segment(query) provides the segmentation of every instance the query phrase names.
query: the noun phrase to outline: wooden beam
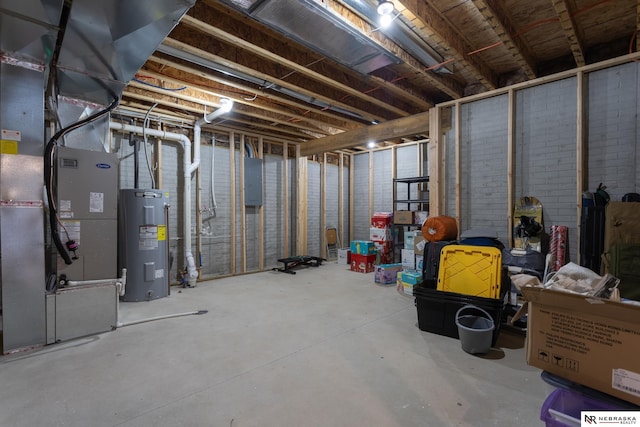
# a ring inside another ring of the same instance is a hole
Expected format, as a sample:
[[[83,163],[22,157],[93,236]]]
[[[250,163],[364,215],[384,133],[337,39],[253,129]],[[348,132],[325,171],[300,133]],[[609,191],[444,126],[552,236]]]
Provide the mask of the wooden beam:
[[[389,139],[393,139],[407,136],[411,136],[422,133],[427,133],[429,129],[429,113],[425,112],[410,116],[360,128],[355,130],[314,140],[304,144],[301,150],[301,155],[306,156],[319,153],[327,152],[354,147],[361,145],[368,141],[380,142]]]
[[[264,235],[264,213],[263,204],[258,206],[258,222],[259,220],[258,229],[259,251],[259,271],[264,271],[264,246],[265,242]],[[264,188],[265,186],[264,158],[264,142],[262,137],[258,137],[258,157],[263,161],[262,174],[262,187],[261,191],[264,196],[265,192]]]
[[[307,168],[308,164],[307,157],[302,156],[300,153],[300,145],[296,145],[297,175],[297,199],[296,242],[296,255],[303,255],[307,253],[307,209],[308,177]]]
[[[456,62],[460,67],[465,69],[470,74],[481,84],[488,89],[495,89],[497,85],[497,77],[487,64],[483,63],[478,56],[466,56],[465,53],[473,51],[472,47],[468,45],[456,31],[430,2],[422,0],[402,0],[401,3],[396,0],[396,8],[420,29],[440,52],[447,52]]]
[[[196,56],[204,60],[203,62],[209,62],[213,64],[223,64],[228,68],[260,79],[275,85],[291,90],[302,96],[322,101],[329,105],[335,106],[359,115],[366,121],[371,121],[376,120],[380,121],[385,119],[384,117],[339,101],[335,99],[314,91],[295,85],[284,80],[243,65],[233,61],[194,47],[186,43],[168,37],[164,39],[163,44]],[[320,106],[315,109],[321,110]]]
[[[640,59],[640,52],[625,55],[600,62],[586,65],[582,67],[557,73],[552,75],[544,76],[537,79],[515,84],[510,86],[479,94],[466,97],[459,100],[466,103],[488,98],[508,93],[511,90],[519,90],[536,86],[543,84],[570,78],[575,76],[580,72],[588,73],[635,61]],[[436,105],[442,107],[452,106],[459,101],[448,101]]]
[[[150,63],[155,63],[160,67],[162,71],[159,75],[167,75],[174,76],[177,80],[184,81],[191,84],[188,75],[185,79],[184,73],[218,84],[225,86],[226,92],[237,92],[237,90],[247,92],[247,98],[253,98],[271,101],[270,105],[280,105],[290,107],[288,110],[295,109],[304,111],[309,113],[305,115],[308,122],[318,126],[327,123],[329,120],[333,126],[340,129],[350,129],[354,126],[360,126],[360,122],[342,117],[338,117],[329,110],[315,110],[311,112],[308,104],[280,96],[275,93],[267,92],[263,90],[256,90],[256,87],[238,83],[228,78],[219,78],[194,66],[187,65],[163,57],[155,56],[151,56],[147,62],[147,66],[143,69],[145,74]],[[316,117],[325,117],[324,121],[316,119]],[[260,106],[266,109],[268,107]]]
[[[512,24],[507,12],[502,1],[494,0],[472,0],[473,3],[486,20],[502,43],[507,49],[521,68],[528,79],[532,79],[536,78],[535,65],[532,54],[526,44],[519,38],[512,37],[516,32],[515,26]]]
[[[441,112],[441,108],[437,106],[429,110],[429,131],[430,139],[429,156],[430,160],[429,165],[429,201],[429,216],[435,216],[443,214],[443,207],[441,203],[442,184],[444,177],[442,170],[442,157],[443,146],[440,120]]]
[[[575,21],[573,18],[574,11],[568,0],[552,0],[552,3],[557,14],[568,41],[575,61],[577,66],[581,67],[585,65],[585,61],[582,38],[579,33],[579,30]]]
[[[327,199],[326,201],[327,189],[327,155],[325,152],[322,157],[321,167],[320,194],[321,209],[320,214],[321,240],[321,248],[320,252],[322,258],[327,258],[327,253],[326,248],[327,244],[326,229]]]
[[[461,229],[461,223],[462,214],[461,210],[462,188],[461,154],[462,126],[462,122],[461,103],[459,102],[455,104],[455,128],[454,137],[455,153],[454,151],[455,161],[455,214],[458,224],[458,229]],[[446,162],[442,162],[443,170],[439,173],[443,174],[440,176],[446,176]]]
[[[240,197],[240,208],[241,216],[240,214],[241,231],[240,235],[241,241],[241,255],[242,273],[247,272],[247,247],[246,242],[247,238],[246,234],[247,230],[246,219],[245,190],[245,169],[244,164],[245,154],[244,156],[245,148],[245,135],[240,133],[239,148],[239,159]]]
[[[208,36],[212,36],[234,46],[240,46],[245,50],[258,57],[284,66],[307,77],[344,92],[352,96],[360,99],[401,116],[407,116],[409,113],[388,103],[381,101],[374,97],[366,94],[359,90],[316,72],[303,65],[297,63],[286,58],[219,29],[204,22],[198,20],[186,14],[181,20],[181,24],[197,29]]]
[[[339,153],[338,178],[338,227],[340,247],[344,247],[344,157],[344,153]]]
[[[284,123],[295,123],[296,127],[327,135],[336,133],[340,130],[352,129],[354,127],[336,126],[327,126],[327,122],[314,119],[304,114],[298,114],[290,108],[282,108],[279,103],[268,103],[258,102],[254,99],[248,98],[234,94],[233,95],[224,93],[224,89],[218,89],[219,92],[210,90],[210,88],[149,70],[144,70],[144,74],[155,79],[160,83],[167,82],[183,86],[187,84],[189,89],[194,89],[203,95],[193,95],[195,99],[200,99],[214,106],[220,103],[220,98],[228,98],[234,100],[234,111],[238,110],[238,105],[246,106],[240,112],[244,114],[253,111],[255,115],[249,114],[245,114],[251,117],[261,118],[265,120],[273,120],[274,117],[285,116],[286,118]],[[274,115],[255,113],[255,111],[265,111]],[[145,88],[145,86],[132,82],[133,86]],[[156,90],[157,93],[167,93],[160,90]],[[297,104],[297,108],[303,109],[303,106]]]
[[[235,149],[235,132],[229,132],[229,156],[230,190],[230,206],[231,210],[230,215],[231,216],[230,221],[230,274],[236,274],[236,186]]]
[[[508,244],[510,248],[514,247],[514,238],[513,234],[514,226],[515,188],[516,171],[515,169],[516,161],[515,157],[516,131],[516,101],[515,90],[508,91],[508,118],[507,163],[507,208]]]
[[[289,217],[290,219],[289,206],[290,191],[289,184],[289,167],[288,146],[288,142],[283,142],[283,150],[282,159],[284,164],[283,167],[283,229],[283,250],[282,257],[290,257],[290,248]]]
[[[588,170],[586,153],[588,149],[587,144],[586,131],[585,127],[587,122],[586,114],[585,101],[588,91],[583,71],[577,74],[576,103],[577,112],[576,119],[576,182],[577,186],[576,191],[576,227],[577,233],[576,240],[580,242],[581,233],[582,201],[582,194],[588,187],[587,176],[584,171]],[[580,262],[580,251],[577,251],[577,261]]]

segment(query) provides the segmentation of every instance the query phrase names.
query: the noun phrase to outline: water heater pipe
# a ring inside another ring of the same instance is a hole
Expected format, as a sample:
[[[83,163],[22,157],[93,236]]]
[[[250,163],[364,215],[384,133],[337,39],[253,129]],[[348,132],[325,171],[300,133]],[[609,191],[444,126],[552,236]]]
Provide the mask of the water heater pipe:
[[[144,133],[149,136],[156,137],[165,140],[179,142],[183,147],[184,180],[183,195],[184,214],[183,235],[183,242],[186,261],[187,266],[188,280],[190,286],[195,286],[198,273],[192,251],[191,228],[191,175],[193,171],[199,167],[200,160],[199,131],[198,132],[198,142],[194,148],[194,162],[191,161],[191,141],[186,135],[149,128],[146,128],[114,122],[110,122],[110,129],[119,131],[136,133],[140,134]]]

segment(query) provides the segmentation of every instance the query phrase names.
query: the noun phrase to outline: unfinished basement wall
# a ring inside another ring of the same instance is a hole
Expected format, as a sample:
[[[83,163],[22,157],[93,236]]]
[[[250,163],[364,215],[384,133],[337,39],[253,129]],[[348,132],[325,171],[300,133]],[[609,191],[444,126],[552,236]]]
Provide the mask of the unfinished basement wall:
[[[392,212],[397,208],[393,206],[394,190],[393,186],[394,170],[397,178],[403,178],[421,176],[421,167],[426,173],[428,166],[426,155],[426,143],[416,143],[395,147],[390,147],[352,155],[354,171],[353,227],[354,231],[352,240],[369,240],[369,232],[371,221],[371,215],[376,212]],[[398,198],[407,199],[407,189],[413,199],[418,198],[418,185],[407,186],[400,183]],[[398,206],[403,210],[407,207]],[[372,164],[369,163],[372,155]],[[372,197],[370,204],[370,193]]]
[[[325,205],[323,210],[325,214],[325,229],[330,228],[335,228],[338,232],[340,223],[339,220],[339,193],[337,190],[339,187],[339,175],[340,171],[338,165],[327,163],[325,168],[326,174],[325,181],[326,185],[325,194]]]
[[[607,184],[613,201],[628,192],[638,192],[639,159],[638,144],[640,133],[638,128],[640,63],[618,59],[588,66],[577,71],[567,72],[484,94],[437,105],[444,117],[438,128],[438,145],[435,151],[441,160],[435,164],[440,181],[441,200],[431,199],[440,212],[457,217],[462,231],[471,228],[496,228],[500,239],[511,245],[512,227],[519,219],[510,217],[515,200],[524,196],[536,196],[543,205],[543,221],[547,234],[552,225],[565,225],[569,228],[568,255],[571,261],[578,262],[581,195],[586,190],[594,191],[600,182]]]
[[[314,161],[308,161],[307,168],[307,253],[298,255],[307,255],[321,257],[321,252],[322,233],[321,226],[322,202],[321,197],[321,163]]]
[[[373,151],[373,212],[389,212],[393,211],[393,154],[391,149]]]
[[[640,150],[637,145],[640,140],[640,75],[638,63],[636,62],[604,70],[596,71],[589,75],[587,116],[588,116],[588,190],[595,191],[600,183],[604,183],[612,200],[620,201],[623,195],[630,192],[640,193]]]
[[[459,148],[460,164],[460,208],[461,212],[459,224],[460,233],[466,230],[481,228],[495,230],[501,240],[508,243],[507,227],[508,211],[507,185],[508,175],[508,163],[506,146],[507,138],[507,122],[508,96],[503,95],[460,106],[461,131]],[[452,155],[448,150],[447,155]]]
[[[552,225],[563,225],[568,227],[569,234],[567,251],[572,261],[576,261],[580,246],[572,243],[577,241],[577,226],[579,221],[576,208],[577,168],[576,115],[577,78],[570,78],[530,88],[516,92],[515,188],[515,197],[534,196],[543,204],[543,219],[545,230],[549,234]],[[513,218],[516,224],[519,219]]]
[[[284,172],[285,162],[281,156],[265,155],[263,164],[264,170],[264,195],[268,195],[268,197],[263,197],[264,235],[264,265],[267,269],[279,266],[277,260],[284,257],[284,220],[285,216],[284,205]]]
[[[369,201],[370,197],[369,189],[370,185],[370,160],[371,152],[360,154],[352,155],[353,167],[353,194],[352,198],[353,220],[353,233],[352,240],[369,240],[370,218],[371,218]]]

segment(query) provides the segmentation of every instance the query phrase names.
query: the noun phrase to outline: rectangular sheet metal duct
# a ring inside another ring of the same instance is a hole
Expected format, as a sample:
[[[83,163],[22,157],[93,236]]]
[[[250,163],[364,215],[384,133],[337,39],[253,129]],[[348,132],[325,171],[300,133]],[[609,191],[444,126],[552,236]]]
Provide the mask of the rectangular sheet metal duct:
[[[366,74],[390,64],[402,62],[396,56],[377,45],[357,30],[351,27],[326,8],[312,0],[269,0],[258,3],[249,13],[252,17],[308,47],[321,53],[359,72]]]

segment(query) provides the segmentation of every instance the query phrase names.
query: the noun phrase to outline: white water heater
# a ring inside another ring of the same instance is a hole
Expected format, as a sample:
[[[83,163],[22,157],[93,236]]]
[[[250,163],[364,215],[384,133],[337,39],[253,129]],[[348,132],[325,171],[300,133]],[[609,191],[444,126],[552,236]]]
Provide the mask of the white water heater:
[[[118,255],[119,269],[127,268],[127,284],[123,301],[146,301],[168,296],[169,292],[168,239],[167,233],[166,210],[168,206],[168,196],[164,191],[156,189],[124,189],[120,191],[119,208],[119,251]]]

